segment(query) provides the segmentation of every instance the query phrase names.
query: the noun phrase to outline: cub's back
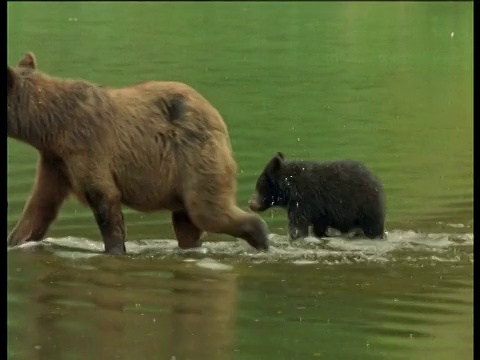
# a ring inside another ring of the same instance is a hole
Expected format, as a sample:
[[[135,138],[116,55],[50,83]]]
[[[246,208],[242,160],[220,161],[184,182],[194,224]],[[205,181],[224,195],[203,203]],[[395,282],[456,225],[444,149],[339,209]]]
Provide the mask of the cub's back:
[[[317,192],[326,196],[330,196],[355,197],[364,196],[368,193],[383,194],[383,186],[377,177],[369,170],[367,166],[360,162],[355,160],[346,159],[326,162],[306,161],[290,161],[289,165],[296,177],[296,184],[297,190],[305,189],[308,192]]]

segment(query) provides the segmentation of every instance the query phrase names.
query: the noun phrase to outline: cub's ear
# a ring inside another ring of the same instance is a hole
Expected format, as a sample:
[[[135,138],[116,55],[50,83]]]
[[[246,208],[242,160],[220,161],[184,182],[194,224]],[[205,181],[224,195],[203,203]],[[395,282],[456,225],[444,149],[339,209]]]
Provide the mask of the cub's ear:
[[[34,56],[33,52],[27,52],[27,53],[23,55],[23,56],[19,61],[18,66],[21,67],[33,69],[36,69],[37,67],[37,63],[35,55]]]
[[[269,171],[273,173],[278,171],[281,167],[283,162],[283,158],[278,154],[276,154],[270,161],[268,165],[268,167]]]
[[[282,152],[278,152],[277,155],[280,159],[284,160],[285,158],[283,153]]]
[[[13,69],[8,66],[7,67],[7,91],[11,89],[14,85],[16,75],[15,74],[13,70]]]

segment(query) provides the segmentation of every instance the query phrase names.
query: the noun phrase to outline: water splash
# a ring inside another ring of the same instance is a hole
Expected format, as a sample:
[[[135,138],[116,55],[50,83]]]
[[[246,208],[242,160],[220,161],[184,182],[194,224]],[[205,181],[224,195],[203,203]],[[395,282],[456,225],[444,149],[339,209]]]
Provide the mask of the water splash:
[[[270,251],[260,252],[253,249],[243,240],[233,241],[204,242],[201,248],[186,250],[179,249],[175,239],[128,241],[126,245],[128,256],[143,258],[169,258],[197,262],[197,266],[219,270],[228,270],[230,266],[223,263],[242,262],[262,263],[267,262],[286,262],[298,265],[316,264],[320,263],[332,265],[336,264],[405,262],[414,263],[423,261],[436,262],[457,262],[466,260],[473,264],[473,234],[433,234],[396,230],[388,232],[387,240],[354,239],[338,236],[319,239],[311,236],[291,242],[286,235],[270,234]],[[25,244],[17,248],[9,248],[9,251],[25,251],[39,247],[60,257],[71,259],[83,259],[103,255],[103,242],[82,238],[66,237],[64,238],[48,238],[41,242]]]

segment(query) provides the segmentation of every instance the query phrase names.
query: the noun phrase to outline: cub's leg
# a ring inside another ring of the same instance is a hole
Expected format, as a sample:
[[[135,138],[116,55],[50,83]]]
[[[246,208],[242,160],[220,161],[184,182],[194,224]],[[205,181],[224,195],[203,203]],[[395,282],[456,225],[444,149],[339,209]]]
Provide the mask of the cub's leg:
[[[296,240],[300,238],[306,238],[309,234],[309,227],[310,223],[305,215],[299,209],[295,207],[296,208],[288,208],[288,229],[289,235],[291,240]]]
[[[365,236],[371,239],[385,239],[384,225],[382,224],[372,224],[368,226],[364,226],[363,230]]]
[[[321,238],[327,236],[327,231],[328,227],[326,223],[325,222],[321,220],[317,220],[313,225],[313,231],[314,235],[318,238]]]
[[[308,226],[300,226],[297,224],[293,224],[289,222],[288,225],[288,232],[290,239],[294,241],[300,238],[304,238],[308,236],[309,235],[308,230]]]
[[[368,216],[364,216],[359,223],[361,229],[366,237],[372,239],[384,239],[385,237],[384,225],[383,216],[375,216],[375,214],[372,210],[373,215]]]

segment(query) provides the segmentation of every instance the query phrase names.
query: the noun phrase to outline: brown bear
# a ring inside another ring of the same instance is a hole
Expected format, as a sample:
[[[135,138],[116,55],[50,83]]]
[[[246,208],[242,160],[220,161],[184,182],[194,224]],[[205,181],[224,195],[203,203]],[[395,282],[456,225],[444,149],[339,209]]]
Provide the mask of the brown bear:
[[[106,254],[125,253],[125,226],[121,208],[122,204],[138,211],[149,212],[160,210],[171,210],[173,227],[180,248],[200,247],[203,231],[222,233],[244,239],[256,249],[268,249],[268,227],[258,215],[241,210],[236,203],[236,179],[237,165],[233,157],[227,127],[218,111],[197,91],[183,83],[166,81],[150,81],[123,88],[101,87],[88,81],[56,78],[38,70],[34,53],[26,53],[15,68],[7,66],[7,136],[31,145],[40,152],[33,190],[20,219],[7,239],[10,246],[41,240],[56,217],[63,202],[70,193],[92,209],[103,239]]]

